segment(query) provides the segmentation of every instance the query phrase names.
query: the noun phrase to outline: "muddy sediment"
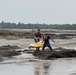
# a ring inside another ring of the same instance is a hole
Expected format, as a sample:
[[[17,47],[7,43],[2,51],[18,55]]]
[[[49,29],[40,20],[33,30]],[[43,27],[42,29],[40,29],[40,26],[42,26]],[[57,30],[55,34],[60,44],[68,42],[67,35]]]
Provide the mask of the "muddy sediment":
[[[17,46],[12,46],[8,45],[6,46],[1,46],[0,49],[0,62],[4,60],[4,57],[10,57],[18,55],[22,54],[20,53],[22,52],[18,51],[15,50],[21,48]]]
[[[32,29],[25,30],[21,29],[23,30],[18,29],[20,30],[16,29],[17,30],[11,29],[0,29],[0,38],[13,39],[26,38],[33,38],[34,34],[36,30],[30,30]],[[41,29],[41,34],[42,36],[46,33],[50,35],[51,37],[56,38],[68,39],[72,37],[72,36],[76,36],[76,31],[71,31],[69,30],[68,32],[64,30],[63,31],[61,30],[48,30],[50,31],[43,29],[45,30]]]
[[[9,57],[17,55],[18,55],[22,54],[18,51],[12,50],[0,50],[0,57]]]
[[[21,48],[17,46],[5,45],[6,46],[2,46],[1,45],[0,50],[10,50],[19,49]]]
[[[51,51],[48,50],[44,51],[35,51],[34,50],[33,55],[41,59],[47,59],[60,58],[67,58],[76,57],[76,50],[72,49],[67,49],[61,48],[57,48]]]
[[[41,51],[29,50],[31,49],[27,50],[22,50],[24,51],[18,50],[18,51],[15,49],[19,49],[21,48],[17,46],[13,46],[7,45],[8,46],[4,46],[0,47],[0,61],[2,61],[2,58],[5,57],[10,57],[18,55],[22,54],[20,53],[22,52],[27,53],[31,53],[32,54],[40,59],[48,59],[61,58],[67,58],[76,57],[76,50],[72,49],[67,49],[59,47],[60,48],[56,48],[51,51],[46,49],[45,51]]]
[[[26,53],[31,53],[32,54],[33,53],[34,56],[38,57],[38,58],[41,58],[41,59],[51,59],[51,58],[67,58],[67,57],[76,57],[76,50],[73,50],[73,49],[56,48],[53,51],[45,50],[45,51],[35,51],[33,50],[32,51],[30,50],[28,51],[28,50],[24,50],[24,52],[26,52]],[[0,38],[4,38],[4,39],[20,39],[20,38],[23,39],[23,38],[33,38],[33,35],[35,33],[35,31],[20,31],[20,30],[13,30],[11,29],[11,30],[0,30]],[[2,61],[2,57],[11,57],[11,56],[20,55],[21,54],[21,51],[16,51],[16,49],[19,49],[19,47],[18,46],[10,46],[10,45],[7,45],[7,46],[2,46],[2,47],[0,47],[0,58],[1,60],[0,61]],[[70,34],[71,31],[68,31],[68,34],[65,35],[66,32],[63,31],[61,32],[61,31],[59,32],[58,31],[53,31],[52,29],[51,31],[41,31],[42,34],[43,36],[45,34],[45,32],[50,34],[49,35],[51,35],[53,37],[58,39],[58,38],[61,39],[61,38],[68,39],[68,35],[70,37],[76,36],[76,33],[75,33],[76,31],[75,31],[74,32],[72,31],[72,33]],[[64,32],[64,34],[61,33]],[[58,34],[55,34],[55,33],[58,33]],[[72,33],[75,33],[75,34],[72,34]]]

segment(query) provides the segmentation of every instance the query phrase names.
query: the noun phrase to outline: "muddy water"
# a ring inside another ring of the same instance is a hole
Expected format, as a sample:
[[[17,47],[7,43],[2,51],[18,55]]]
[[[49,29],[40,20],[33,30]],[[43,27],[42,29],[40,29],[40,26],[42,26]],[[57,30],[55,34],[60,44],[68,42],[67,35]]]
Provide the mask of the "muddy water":
[[[6,59],[2,62],[0,62],[0,75],[76,75],[76,58],[62,58],[51,60],[44,60],[38,59],[38,58],[33,56],[32,54],[22,53],[21,55],[12,57],[10,58],[4,58]],[[0,39],[0,43],[1,47],[3,45],[17,45],[21,47],[23,49],[21,50],[28,49],[30,43],[34,42],[34,40],[32,39],[26,39],[12,40]],[[72,38],[74,39],[67,39],[69,40],[65,39],[55,39],[56,42],[54,43],[51,41],[50,41],[53,48],[60,47],[74,49],[76,49],[76,38]]]

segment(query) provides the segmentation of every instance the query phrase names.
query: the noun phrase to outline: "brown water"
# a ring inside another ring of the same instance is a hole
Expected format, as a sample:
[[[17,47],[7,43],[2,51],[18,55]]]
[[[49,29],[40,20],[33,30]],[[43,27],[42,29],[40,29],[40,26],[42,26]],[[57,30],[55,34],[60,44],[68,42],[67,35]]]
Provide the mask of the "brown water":
[[[51,60],[43,60],[39,59],[31,54],[23,53],[21,55],[12,57],[10,58],[4,58],[7,59],[2,62],[0,62],[0,75],[75,75],[76,73],[76,58],[62,58]],[[0,43],[1,47],[3,45],[17,45],[23,48],[21,49],[24,50],[25,48],[28,49],[30,43],[34,42],[34,40],[32,39],[26,39],[12,40],[0,39]],[[56,42],[54,43],[51,41],[50,41],[53,48],[60,47],[72,49],[76,49],[76,38],[72,38],[74,39],[67,39],[69,40],[65,39],[55,39]]]

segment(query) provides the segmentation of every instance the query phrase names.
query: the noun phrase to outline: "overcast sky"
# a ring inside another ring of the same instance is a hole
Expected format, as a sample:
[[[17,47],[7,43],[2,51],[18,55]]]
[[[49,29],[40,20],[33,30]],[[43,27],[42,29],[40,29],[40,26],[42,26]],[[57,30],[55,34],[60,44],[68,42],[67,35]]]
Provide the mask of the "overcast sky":
[[[28,23],[37,23],[44,24],[42,23],[49,24],[63,24],[67,23],[72,24],[76,23],[76,0],[0,0],[0,22],[3,21],[8,22],[12,22],[17,23],[19,22],[27,24]]]

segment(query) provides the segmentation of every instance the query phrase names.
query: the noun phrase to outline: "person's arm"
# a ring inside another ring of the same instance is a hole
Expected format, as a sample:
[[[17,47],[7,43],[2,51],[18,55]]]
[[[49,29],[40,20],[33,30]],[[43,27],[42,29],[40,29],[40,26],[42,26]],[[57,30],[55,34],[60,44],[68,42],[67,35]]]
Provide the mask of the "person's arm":
[[[55,44],[55,41],[50,37],[50,38]]]

